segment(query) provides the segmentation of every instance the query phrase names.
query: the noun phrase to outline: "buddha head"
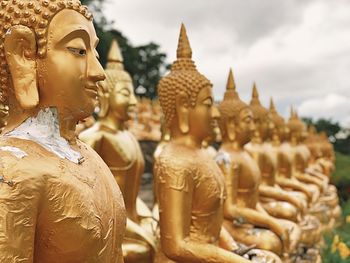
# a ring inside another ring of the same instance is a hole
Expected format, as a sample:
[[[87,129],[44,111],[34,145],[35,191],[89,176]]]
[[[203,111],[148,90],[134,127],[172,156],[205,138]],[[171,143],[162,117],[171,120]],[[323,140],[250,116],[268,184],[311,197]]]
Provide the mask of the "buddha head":
[[[92,114],[97,100],[97,83],[105,78],[103,70],[98,60],[98,55],[95,49],[98,41],[92,21],[92,14],[77,0],[1,0],[0,23],[1,36],[0,41],[0,74],[1,102],[9,106],[8,125],[15,129],[23,119],[35,114],[38,110],[49,107],[56,107],[59,117],[60,125],[66,126],[81,120]]]
[[[131,77],[124,69],[123,62],[123,58],[121,54],[120,49],[116,40],[113,40],[111,46],[108,56],[108,62],[105,70],[106,78],[105,82],[101,82],[101,88],[99,91],[100,109],[99,116],[102,118],[109,116],[123,123],[131,119],[132,115],[135,111],[137,102],[135,95]]]
[[[214,121],[218,116],[218,110],[213,106],[212,84],[208,79],[197,71],[195,64],[192,60],[192,51],[189,43],[184,25],[181,28],[177,52],[177,59],[172,65],[170,73],[161,79],[158,85],[158,94],[160,103],[164,116],[166,125],[168,126],[172,135],[181,134],[185,134],[202,141],[210,135]]]
[[[291,115],[289,120],[287,124],[290,132],[290,140],[292,140],[296,142],[302,142],[307,136],[307,128],[304,122],[300,120],[297,114],[292,107],[291,110]]]
[[[260,101],[259,98],[258,89],[257,91],[256,83],[254,83],[253,86],[252,94],[252,98],[250,103],[250,107],[253,112],[254,117],[254,121],[256,125],[256,133],[255,135],[261,139],[263,141],[272,136],[272,132],[274,128],[274,125],[269,114],[269,112],[266,108],[262,106]]]
[[[249,106],[240,99],[236,90],[236,86],[234,80],[232,71],[230,69],[227,83],[226,90],[223,101],[219,104],[220,118],[219,125],[220,127],[222,139],[223,142],[227,141],[232,142],[236,141],[243,145],[249,142],[255,130],[255,125],[253,119],[253,115],[252,111]]]
[[[278,137],[279,140],[283,141],[285,137],[286,133],[286,124],[283,117],[280,116],[276,109],[273,99],[271,98],[270,102],[269,115],[274,127],[272,132],[272,136],[274,136]]]

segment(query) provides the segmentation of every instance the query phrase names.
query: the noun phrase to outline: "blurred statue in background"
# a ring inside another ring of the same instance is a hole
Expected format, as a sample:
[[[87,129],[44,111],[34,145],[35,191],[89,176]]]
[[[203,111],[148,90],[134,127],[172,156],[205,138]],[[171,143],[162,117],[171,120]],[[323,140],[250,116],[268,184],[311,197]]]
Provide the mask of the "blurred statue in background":
[[[300,211],[306,208],[304,203],[290,193],[280,188],[276,181],[277,156],[276,156],[275,151],[271,144],[273,130],[276,128],[274,122],[273,122],[268,110],[261,105],[257,89],[254,82],[251,104],[250,102],[250,107],[253,112],[254,120],[256,127],[253,138],[252,138],[251,142],[246,145],[245,148],[258,163],[261,173],[261,183],[259,187],[260,199],[262,205],[269,214],[275,217],[292,221],[297,222]]]
[[[123,194],[127,216],[127,229],[125,238],[123,242],[123,247],[124,261],[127,263],[131,262],[144,263],[152,262],[155,246],[155,239],[151,230],[150,219],[152,216],[151,212],[146,206],[138,197],[141,178],[144,170],[144,159],[138,141],[125,126],[126,122],[130,119],[137,102],[134,91],[130,75],[124,70],[123,63],[123,59],[117,42],[113,39],[108,57],[108,62],[105,70],[106,76],[106,81],[102,83],[99,92],[100,106],[99,119],[95,125],[80,134],[80,139],[90,145],[100,156],[106,163],[111,171]]]
[[[253,118],[253,114],[249,106],[242,101],[237,94],[232,72],[230,71],[226,90],[223,101],[220,103],[219,108],[221,117],[219,123],[222,139],[222,144],[219,150],[219,154],[223,155],[227,155],[230,162],[230,167],[223,169],[227,188],[227,199],[224,207],[225,227],[236,240],[247,245],[256,245],[257,248],[268,250],[282,256],[284,252],[289,252],[290,244],[290,239],[288,229],[282,226],[279,221],[271,216],[263,209],[259,203],[259,186],[261,182],[261,177],[259,168],[255,160],[244,150],[244,146],[249,142],[255,130],[255,126]]]
[[[212,85],[208,79],[198,72],[192,59],[192,51],[186,33],[185,28],[182,24],[177,53],[177,60],[173,63],[170,74],[162,78],[158,86],[158,93],[165,120],[171,134],[171,138],[167,145],[163,148],[156,160],[154,172],[156,194],[159,205],[160,229],[160,242],[155,262],[203,262],[219,263],[230,262],[250,262],[228,250],[219,247],[223,219],[223,206],[225,198],[225,186],[221,171],[214,161],[201,147],[204,140],[210,135],[212,122],[217,116],[217,109],[213,106]]]
[[[284,187],[285,180],[287,181],[285,189],[302,203],[303,203],[303,207],[299,212],[298,221],[297,221],[302,230],[301,241],[301,246],[298,248],[301,249],[301,254],[298,249],[298,256],[305,258],[305,249],[302,249],[303,247],[307,249],[307,255],[312,258],[319,257],[319,253],[312,248],[317,248],[321,238],[320,223],[317,218],[308,214],[309,204],[307,197],[303,192],[297,190],[303,189],[304,186],[294,188],[294,185],[299,186],[299,183],[291,179],[292,168],[291,157],[291,151],[286,151],[286,149],[283,145],[283,141],[285,137],[287,127],[285,121],[278,113],[275,107],[273,100],[271,98],[269,113],[270,118],[273,122],[275,127],[272,132],[272,136],[270,142],[270,146],[275,156],[276,164],[276,181],[280,187]],[[279,184],[281,179],[283,183]]]
[[[329,184],[329,180],[328,176],[315,169],[310,161],[311,152],[310,151],[304,142],[308,135],[306,125],[299,118],[295,111],[293,109],[292,112],[291,117],[288,123],[289,128],[291,132],[291,138],[290,143],[293,155],[293,176],[313,189],[314,193],[317,193],[317,198],[314,202],[309,211],[312,214],[318,217],[322,224],[325,231],[332,229],[341,215],[341,210],[338,204],[338,198],[336,188]]]
[[[0,31],[1,99],[3,105],[8,105],[9,112],[5,127],[0,138],[0,262],[66,263],[71,262],[123,262],[121,246],[124,234],[126,220],[122,195],[108,167],[91,148],[77,139],[75,133],[76,123],[91,115],[97,102],[97,87],[99,82],[105,79],[104,72],[96,56],[96,46],[98,41],[92,21],[92,14],[78,1],[59,0],[45,1],[14,1],[1,1]],[[1,107],[1,119],[4,112]]]

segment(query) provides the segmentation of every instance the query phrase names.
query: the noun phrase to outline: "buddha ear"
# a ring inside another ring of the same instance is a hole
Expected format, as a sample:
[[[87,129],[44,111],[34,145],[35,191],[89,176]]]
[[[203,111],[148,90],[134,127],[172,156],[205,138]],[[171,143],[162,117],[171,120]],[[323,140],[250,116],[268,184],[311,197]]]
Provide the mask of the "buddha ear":
[[[182,92],[176,96],[176,109],[178,120],[178,125],[180,129],[181,132],[185,134],[189,132],[189,105],[188,96],[183,92]]]
[[[39,102],[39,96],[37,84],[36,52],[37,52],[35,33],[27,27],[21,25],[17,25],[10,28],[5,35],[4,48],[8,67],[11,74],[12,82],[16,98],[20,106],[24,109],[30,109],[36,107]]]
[[[104,81],[100,82],[98,82],[98,97],[100,110],[98,115],[102,118],[106,116],[109,110],[109,94],[106,82]]]
[[[226,129],[228,138],[230,141],[234,141],[236,138],[236,130],[235,132],[236,125],[235,125],[233,120],[228,120],[230,121],[226,121]]]

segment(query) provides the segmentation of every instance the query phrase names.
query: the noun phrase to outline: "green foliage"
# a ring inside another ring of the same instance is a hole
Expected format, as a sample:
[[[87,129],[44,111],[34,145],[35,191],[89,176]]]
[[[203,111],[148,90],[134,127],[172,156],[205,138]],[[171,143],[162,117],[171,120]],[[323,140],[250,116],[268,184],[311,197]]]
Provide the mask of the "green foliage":
[[[311,118],[303,118],[303,120],[308,126],[311,125],[315,126],[316,130],[319,132],[325,132],[330,139],[330,140],[333,144],[336,151],[346,154],[350,154],[350,130],[348,129],[342,128],[338,122],[334,121],[331,119],[326,119],[322,118],[315,121]],[[337,136],[340,131],[344,135],[342,136]]]
[[[336,122],[331,119],[327,119],[321,118],[315,121],[311,118],[303,118],[303,120],[307,125],[311,125],[315,126],[316,130],[319,132],[326,132],[327,136],[330,137],[334,137],[335,139],[335,135],[341,130],[341,127],[338,122]]]
[[[102,12],[103,8],[104,0],[82,0],[82,3],[88,5],[94,15],[94,23],[97,34],[100,40],[97,50],[100,56],[100,63],[105,67],[110,46],[113,39],[117,40],[121,50],[124,60],[124,66],[126,71],[131,75],[133,82],[136,94],[142,97],[154,98],[157,97],[157,91],[156,87],[161,77],[170,66],[166,63],[166,54],[161,51],[159,45],[153,42],[139,46],[133,46],[125,35],[124,35],[119,30],[111,29],[113,24],[111,21],[107,21]],[[144,91],[141,93],[137,91]]]
[[[338,235],[342,242],[343,242],[348,246],[346,247],[350,247],[350,223],[346,224],[344,220],[344,222],[344,224],[330,233],[325,236],[325,242],[326,246],[323,252],[322,260],[323,258],[323,263],[348,263],[350,262],[350,258],[344,259],[342,259],[339,253],[339,251],[332,251],[332,246],[335,234],[336,235]],[[350,215],[350,199],[347,203],[343,203],[342,207],[343,215],[344,219],[346,216]]]
[[[350,196],[350,156],[337,152],[336,153],[336,169],[334,173],[332,175],[332,183],[334,183],[338,189],[338,193],[341,200],[344,201],[348,200]]]

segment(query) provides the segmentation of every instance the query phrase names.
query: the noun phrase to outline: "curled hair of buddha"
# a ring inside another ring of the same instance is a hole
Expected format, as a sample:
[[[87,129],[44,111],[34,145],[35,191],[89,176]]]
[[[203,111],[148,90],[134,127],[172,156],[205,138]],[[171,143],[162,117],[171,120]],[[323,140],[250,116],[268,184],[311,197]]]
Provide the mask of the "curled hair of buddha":
[[[270,105],[269,112],[272,120],[276,127],[284,126],[285,124],[284,118],[279,115],[276,109],[273,99],[271,97],[270,101]]]
[[[8,94],[10,73],[8,71],[8,65],[5,57],[4,42],[6,34],[13,26],[20,25],[27,27],[34,32],[37,44],[37,56],[41,58],[45,57],[47,50],[47,35],[50,22],[56,14],[65,9],[69,9],[74,10],[85,16],[88,20],[92,20],[92,15],[88,10],[86,6],[81,5],[80,0],[0,0],[0,67],[1,65],[0,74],[0,101],[5,102],[7,101]]]
[[[261,122],[265,121],[266,118],[268,114],[268,110],[264,107],[262,106],[259,98],[259,94],[256,85],[256,84],[254,81],[252,92],[252,98],[250,103],[250,107],[253,113],[255,119],[257,119],[261,121]]]
[[[220,115],[219,124],[222,132],[226,130],[222,128],[224,127],[227,120],[233,118],[236,123],[240,112],[244,109],[250,107],[240,99],[238,93],[237,93],[232,70],[230,69],[227,82],[226,89],[223,100],[219,105],[218,108],[220,112]]]
[[[177,50],[177,60],[172,64],[170,73],[161,79],[158,85],[158,94],[160,103],[167,125],[170,125],[174,118],[176,113],[176,98],[177,94],[183,93],[187,95],[191,107],[195,107],[198,94],[203,87],[212,87],[211,82],[203,75],[199,73],[192,58],[192,52],[186,32],[185,26],[182,23]]]
[[[291,114],[289,120],[287,124],[289,129],[290,129],[290,132],[298,132],[302,131],[304,127],[304,123],[300,120],[297,114],[293,108],[292,106],[291,109]]]
[[[132,82],[130,75],[124,70],[123,61],[123,57],[120,50],[117,40],[112,40],[111,46],[108,54],[107,63],[105,71],[106,79],[100,84],[99,95],[100,108],[99,117],[104,117],[107,115],[109,108],[109,94],[114,88],[116,84],[121,81]]]

